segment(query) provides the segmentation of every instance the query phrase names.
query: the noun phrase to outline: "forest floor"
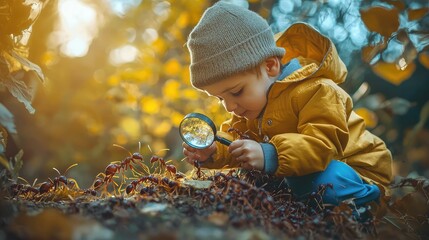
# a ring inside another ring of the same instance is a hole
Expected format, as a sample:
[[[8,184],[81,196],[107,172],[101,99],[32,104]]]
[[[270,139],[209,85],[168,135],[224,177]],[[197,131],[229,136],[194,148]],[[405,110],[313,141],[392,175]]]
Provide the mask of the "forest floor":
[[[324,205],[320,201],[320,196],[327,186],[321,186],[319,192],[311,194],[306,201],[295,201],[284,182],[273,179],[265,179],[269,184],[261,186],[238,173],[218,173],[203,180],[177,179],[151,175],[139,184],[132,184],[120,194],[111,194],[119,189],[110,189],[113,185],[97,191],[82,190],[63,185],[44,193],[34,193],[22,186],[18,192],[16,185],[3,192],[0,203],[0,240],[5,239],[425,239],[429,238],[427,180],[404,179],[393,187],[395,197],[372,205],[372,214],[357,221],[355,206],[346,202],[336,207]]]

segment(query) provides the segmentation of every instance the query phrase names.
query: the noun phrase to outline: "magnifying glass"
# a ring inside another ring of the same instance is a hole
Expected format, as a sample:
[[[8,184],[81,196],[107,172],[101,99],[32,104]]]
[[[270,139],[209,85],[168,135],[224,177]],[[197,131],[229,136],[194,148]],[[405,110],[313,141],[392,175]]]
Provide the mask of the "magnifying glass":
[[[229,146],[232,142],[222,137],[216,136],[216,127],[212,120],[208,117],[200,113],[191,113],[187,114],[181,122],[179,128],[180,135],[184,142],[190,146],[197,149],[203,149],[209,147],[214,141],[218,141],[223,144]]]

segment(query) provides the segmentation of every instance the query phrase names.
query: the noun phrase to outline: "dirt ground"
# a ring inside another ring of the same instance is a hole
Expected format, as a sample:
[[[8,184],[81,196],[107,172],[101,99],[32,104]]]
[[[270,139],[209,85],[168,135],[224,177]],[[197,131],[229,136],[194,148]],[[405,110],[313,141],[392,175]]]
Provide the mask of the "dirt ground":
[[[91,192],[73,188],[64,185],[43,194],[26,191],[24,186],[19,192],[4,192],[0,204],[1,213],[0,228],[0,239],[375,239],[423,239],[428,237],[427,218],[422,212],[427,212],[426,196],[415,190],[409,192],[399,199],[374,205],[369,216],[359,219],[353,214],[354,206],[346,203],[337,207],[327,206],[320,202],[320,196],[323,192],[323,186],[305,201],[295,201],[284,182],[270,179],[269,184],[261,186],[238,175],[218,175],[201,180],[189,179],[178,181],[164,177],[134,186],[129,192],[114,196],[110,187]],[[413,184],[403,183],[401,189],[409,188]]]

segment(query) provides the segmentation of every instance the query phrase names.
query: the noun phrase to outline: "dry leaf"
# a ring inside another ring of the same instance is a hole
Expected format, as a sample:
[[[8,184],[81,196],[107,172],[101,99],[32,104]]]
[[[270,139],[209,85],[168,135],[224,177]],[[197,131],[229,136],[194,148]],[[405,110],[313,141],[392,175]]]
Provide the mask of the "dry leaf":
[[[401,42],[405,44],[409,42],[410,40],[408,30],[406,28],[402,28],[397,31],[396,39]]]
[[[386,49],[387,45],[386,42],[383,41],[375,45],[370,45],[363,47],[361,52],[362,54],[362,58],[366,63],[370,63],[370,65],[377,54],[378,54],[385,49]]]
[[[4,86],[5,86],[12,95],[20,102],[24,104],[29,113],[33,114],[35,111],[31,104],[34,93],[33,89],[27,86],[24,80],[25,76],[25,72],[22,70],[14,74],[10,74],[8,78],[3,81]]]
[[[429,69],[429,52],[421,52],[418,56],[418,58],[421,64],[428,69]]]
[[[3,5],[4,9],[8,9],[10,11],[3,11],[0,20],[2,20],[2,24],[0,26],[0,32],[7,34],[7,35],[12,34],[17,36],[22,34],[22,31],[28,28],[33,22],[30,18],[31,13],[32,9],[31,5],[25,3],[25,1],[15,0],[9,0],[7,5]]]
[[[384,7],[376,6],[366,9],[361,9],[360,11],[362,19],[366,26],[370,31],[379,33],[386,38],[391,36],[391,34],[397,31],[399,26],[399,13],[398,9],[394,8],[390,9]]]
[[[17,132],[14,121],[14,117],[12,113],[2,104],[0,102],[0,126],[2,126],[11,134],[16,134]]]
[[[416,67],[414,63],[412,62],[403,70],[399,69],[395,63],[388,63],[380,61],[373,66],[372,67],[372,71],[373,69],[374,73],[391,83],[396,85],[400,85],[403,81],[407,80],[414,72]]]
[[[363,118],[367,127],[372,128],[374,128],[378,123],[378,119],[377,115],[373,112],[366,108],[359,108],[355,110],[356,114],[357,114]]]
[[[402,198],[396,201],[394,205],[394,208],[404,214],[414,217],[418,217],[423,216],[429,212],[429,208],[428,201],[427,197],[421,192],[419,191],[415,191],[406,195]]]
[[[16,62],[17,60],[21,65],[23,70],[27,71],[26,72],[30,71],[34,71],[37,75],[39,79],[43,82],[45,78],[43,73],[41,69],[38,65],[33,63],[27,59],[23,57],[15,51],[11,50],[13,51],[10,51],[11,56],[15,58]]]
[[[429,7],[423,7],[425,8],[412,9],[408,9],[408,20],[411,21],[418,20],[422,18],[424,16],[429,13]]]
[[[193,187],[197,189],[205,189],[209,188],[212,183],[212,181],[208,180],[195,180],[187,179],[183,181],[183,184],[189,186]]]

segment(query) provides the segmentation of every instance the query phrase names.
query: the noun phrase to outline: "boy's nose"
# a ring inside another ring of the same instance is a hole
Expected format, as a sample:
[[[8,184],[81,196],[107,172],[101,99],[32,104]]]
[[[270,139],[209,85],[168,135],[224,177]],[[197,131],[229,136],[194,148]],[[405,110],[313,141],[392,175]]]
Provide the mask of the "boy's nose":
[[[237,108],[237,104],[235,102],[231,101],[224,101],[223,104],[224,102],[224,107],[228,112],[232,112]]]

